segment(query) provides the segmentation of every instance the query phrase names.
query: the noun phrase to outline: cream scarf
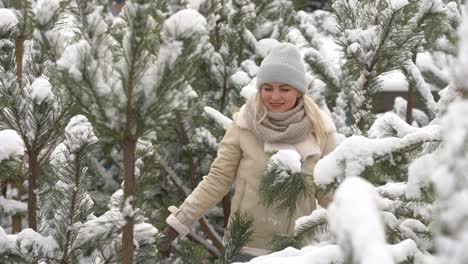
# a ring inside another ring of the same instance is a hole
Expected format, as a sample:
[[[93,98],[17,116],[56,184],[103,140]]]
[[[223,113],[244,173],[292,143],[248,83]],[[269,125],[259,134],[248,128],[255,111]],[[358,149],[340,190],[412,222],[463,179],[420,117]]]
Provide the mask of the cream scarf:
[[[310,120],[306,115],[303,107],[304,103],[302,97],[298,102],[296,106],[288,111],[279,113],[265,112],[267,110],[261,107],[257,111],[256,99],[254,95],[246,101],[245,117],[248,127],[256,136],[264,142],[270,143],[289,144],[296,144],[304,141],[312,134],[312,124]]]

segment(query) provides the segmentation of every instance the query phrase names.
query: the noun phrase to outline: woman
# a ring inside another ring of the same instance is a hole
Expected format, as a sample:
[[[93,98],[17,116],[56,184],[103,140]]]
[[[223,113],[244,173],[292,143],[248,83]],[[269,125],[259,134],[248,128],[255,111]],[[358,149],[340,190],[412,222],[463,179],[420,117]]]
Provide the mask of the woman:
[[[267,57],[262,62],[257,73],[257,87],[259,91],[255,97],[248,99],[246,103],[234,117],[234,121],[227,131],[219,146],[217,157],[213,163],[209,173],[179,208],[172,206],[168,209],[173,213],[165,220],[169,226],[164,230],[166,247],[179,235],[186,235],[189,231],[191,224],[196,221],[210,208],[215,206],[229,191],[233,183],[235,184],[235,193],[233,197],[231,211],[249,212],[255,219],[253,238],[244,249],[243,254],[256,256],[268,253],[268,244],[275,233],[293,234],[294,230],[294,223],[287,214],[278,215],[273,208],[264,207],[259,201],[258,192],[259,183],[264,174],[267,162],[274,153],[282,149],[295,149],[301,156],[304,173],[312,175],[315,164],[324,155],[335,149],[335,128],[332,121],[320,111],[312,99],[305,95],[307,89],[304,63],[298,49],[293,44],[279,44],[273,48]],[[316,208],[316,198],[321,206],[327,206],[331,196],[316,191],[311,178],[310,181],[314,196],[301,203],[292,219],[309,214]]]

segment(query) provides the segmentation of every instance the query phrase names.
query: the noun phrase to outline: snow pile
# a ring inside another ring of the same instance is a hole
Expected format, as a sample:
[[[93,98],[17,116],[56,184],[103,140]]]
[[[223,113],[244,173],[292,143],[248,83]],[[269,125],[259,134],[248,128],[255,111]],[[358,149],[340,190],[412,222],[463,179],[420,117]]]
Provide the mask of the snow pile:
[[[289,176],[297,173],[301,173],[301,158],[299,153],[294,150],[280,150],[275,154],[271,157],[267,164],[267,173],[274,171],[279,171],[286,172]]]
[[[38,0],[34,9],[33,7],[33,13],[34,11],[36,21],[41,25],[45,25],[48,24],[53,17],[55,13],[60,8],[59,1],[57,0]]]
[[[47,79],[40,77],[35,79],[30,88],[31,92],[31,98],[37,102],[39,104],[41,104],[44,100],[53,99],[52,86]]]
[[[210,107],[204,107],[204,111],[208,116],[225,129],[226,129],[231,125],[232,121],[232,120],[227,117],[215,109]]]
[[[62,69],[68,71],[71,76],[77,81],[82,81],[82,70],[86,61],[90,57],[91,47],[86,40],[83,39],[66,47],[65,51],[64,51],[62,56],[57,62],[57,66]]]
[[[19,213],[24,215],[27,211],[27,204],[16,200],[8,199],[6,199],[2,196],[0,196],[0,212],[4,215],[10,216]]]
[[[97,142],[97,138],[93,132],[93,128],[91,124],[85,116],[81,115],[76,116],[72,117],[65,129],[65,143],[71,153],[75,152],[84,146]]]
[[[207,26],[207,22],[204,16],[197,11],[193,9],[184,9],[179,11],[171,16],[164,22],[163,27],[163,31],[169,36],[175,39],[184,39],[189,38],[194,35],[205,35],[208,31]]]
[[[23,155],[25,150],[23,141],[15,130],[8,129],[0,131],[0,162],[4,160],[6,160],[19,156]]]
[[[9,9],[5,8],[0,8],[0,32],[3,31],[8,31],[16,27],[18,23],[18,20],[14,13]]]
[[[369,264],[380,263],[394,263],[385,241],[384,226],[378,208],[378,195],[374,188],[371,184],[359,177],[352,177],[345,180],[336,191],[333,202],[329,208],[329,222],[330,228],[336,236],[338,243],[343,249],[347,256],[352,256],[355,263]],[[356,210],[356,206],[360,206],[361,210]]]

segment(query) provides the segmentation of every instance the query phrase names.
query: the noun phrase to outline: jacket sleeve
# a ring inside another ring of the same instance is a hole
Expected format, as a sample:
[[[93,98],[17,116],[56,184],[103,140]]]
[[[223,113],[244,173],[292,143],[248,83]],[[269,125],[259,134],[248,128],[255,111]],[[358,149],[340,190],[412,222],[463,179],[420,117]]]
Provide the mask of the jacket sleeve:
[[[333,130],[327,133],[326,140],[324,145],[322,145],[322,157],[328,154],[333,151],[336,147],[336,132],[337,131]],[[332,201],[333,197],[333,193],[329,192],[325,192],[320,190],[317,190],[316,194],[316,198],[320,206],[327,208],[330,202]]]
[[[182,204],[179,209],[173,206],[168,207],[172,214],[166,219],[166,223],[175,229],[182,236],[186,235],[190,230],[190,226],[196,221],[209,209],[215,206],[229,191],[235,178],[242,153],[239,140],[239,127],[233,122],[227,131],[219,146],[217,156],[212,164],[209,172]]]

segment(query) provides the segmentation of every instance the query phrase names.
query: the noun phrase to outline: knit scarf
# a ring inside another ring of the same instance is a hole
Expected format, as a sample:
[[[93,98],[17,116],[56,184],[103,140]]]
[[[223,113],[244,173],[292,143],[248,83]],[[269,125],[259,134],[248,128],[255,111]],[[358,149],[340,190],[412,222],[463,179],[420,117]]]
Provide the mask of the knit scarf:
[[[260,107],[257,111],[256,101],[256,97],[250,97],[246,103],[245,116],[248,127],[258,138],[265,142],[271,143],[290,144],[296,144],[305,140],[312,132],[312,123],[305,113],[303,99],[300,98],[295,107],[285,112],[266,112],[266,116],[265,114],[266,108]]]

